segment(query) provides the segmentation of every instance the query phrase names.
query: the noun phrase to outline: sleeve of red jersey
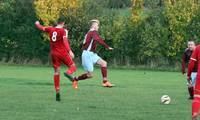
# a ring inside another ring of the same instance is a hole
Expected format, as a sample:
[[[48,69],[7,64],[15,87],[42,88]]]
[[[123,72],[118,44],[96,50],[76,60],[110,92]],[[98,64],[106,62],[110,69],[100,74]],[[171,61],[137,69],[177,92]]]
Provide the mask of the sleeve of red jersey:
[[[63,37],[63,42],[68,52],[69,51],[71,50],[71,49],[69,45],[68,39],[67,36],[67,31],[65,31]]]
[[[192,72],[197,61],[198,51],[198,49],[195,49],[192,54],[190,58],[189,65],[188,66],[188,70],[187,77],[190,78]]]
[[[185,52],[182,57],[182,72],[184,75],[185,71]]]
[[[109,47],[99,35],[96,31],[95,31],[93,35],[93,39],[97,41],[106,48],[108,49]]]
[[[48,32],[49,27],[45,27],[40,24],[35,24],[38,29],[45,32]]]

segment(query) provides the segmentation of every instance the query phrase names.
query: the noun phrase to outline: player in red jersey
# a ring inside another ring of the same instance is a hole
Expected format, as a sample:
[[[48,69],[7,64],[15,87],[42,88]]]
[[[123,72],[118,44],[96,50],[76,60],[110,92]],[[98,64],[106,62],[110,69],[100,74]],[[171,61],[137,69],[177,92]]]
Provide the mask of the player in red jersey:
[[[197,120],[198,114],[200,107],[200,45],[198,45],[193,52],[191,57],[190,60],[188,67],[188,73],[187,75],[188,83],[191,84],[191,75],[193,70],[195,66],[196,64],[197,66],[197,70],[198,68],[197,73],[196,82],[194,88],[194,98],[192,104],[192,120]]]
[[[53,65],[54,69],[54,83],[56,94],[56,101],[60,101],[60,92],[59,94],[60,88],[60,68],[62,61],[67,67],[68,65],[68,70],[63,74],[69,78],[71,78],[71,75],[76,71],[76,67],[72,59],[73,59],[74,55],[71,49],[70,48],[68,41],[68,31],[62,27],[64,27],[64,19],[62,18],[61,17],[58,21],[56,26],[55,27],[47,26],[47,27],[40,25],[40,22],[38,21],[35,22],[36,27],[40,30],[44,31],[44,32],[48,33],[48,34],[50,38],[50,48],[51,48],[50,52]]]
[[[94,64],[97,64],[101,66],[101,71],[103,80],[102,82],[102,86],[106,87],[110,87],[115,86],[109,82],[107,76],[107,62],[97,55],[96,51],[97,43],[101,44],[102,45],[109,50],[113,50],[113,48],[109,47],[99,35],[98,33],[99,25],[100,24],[98,20],[91,20],[90,22],[91,26],[90,29],[86,35],[83,44],[82,60],[82,64],[86,73],[83,74],[77,77],[74,77],[73,82],[73,87],[76,88],[77,88],[77,81],[84,80],[92,77],[93,68]]]

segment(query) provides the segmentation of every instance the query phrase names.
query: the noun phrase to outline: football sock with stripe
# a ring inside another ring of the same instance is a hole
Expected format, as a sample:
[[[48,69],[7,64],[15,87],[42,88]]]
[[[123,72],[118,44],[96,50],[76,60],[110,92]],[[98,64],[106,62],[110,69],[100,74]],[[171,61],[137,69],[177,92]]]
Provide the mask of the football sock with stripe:
[[[85,74],[83,74],[75,78],[75,80],[78,80],[76,81],[80,80],[84,80],[89,78],[86,72]]]

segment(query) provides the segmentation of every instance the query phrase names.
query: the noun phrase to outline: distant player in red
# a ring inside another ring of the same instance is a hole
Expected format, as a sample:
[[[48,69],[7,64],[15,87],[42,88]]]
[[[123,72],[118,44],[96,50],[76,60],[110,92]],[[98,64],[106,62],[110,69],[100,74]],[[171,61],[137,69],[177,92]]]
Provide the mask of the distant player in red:
[[[69,68],[65,73],[65,77],[66,75],[69,79],[71,77],[71,73],[72,74],[76,71],[76,67],[72,59],[73,59],[74,55],[70,48],[68,41],[68,31],[62,27],[64,27],[64,20],[61,18],[60,18],[57,23],[56,27],[47,26],[47,27],[42,26],[39,21],[36,21],[35,24],[38,29],[48,33],[48,34],[50,38],[50,46],[51,50],[50,52],[54,69],[54,83],[56,94],[56,101],[60,101],[60,92],[59,94],[60,88],[60,69],[61,63],[64,63]]]
[[[194,98],[192,104],[192,120],[197,120],[198,115],[200,107],[200,45],[198,45],[193,52],[191,57],[190,60],[188,67],[188,73],[187,75],[188,83],[191,84],[191,75],[193,70],[195,66],[196,63],[197,65],[197,75],[196,82],[194,88]]]
[[[110,87],[115,86],[109,82],[107,76],[107,62],[101,58],[101,57],[97,55],[96,51],[97,43],[101,44],[102,45],[109,50],[113,50],[113,48],[107,45],[104,41],[99,35],[98,30],[99,30],[99,26],[100,22],[97,20],[91,20],[90,23],[90,29],[86,35],[85,34],[85,38],[83,42],[82,62],[83,67],[86,72],[83,74],[77,77],[74,77],[73,82],[73,87],[76,88],[77,88],[77,81],[84,80],[92,77],[93,70],[94,64],[96,64],[100,65],[101,69],[102,77],[102,86],[106,87]]]

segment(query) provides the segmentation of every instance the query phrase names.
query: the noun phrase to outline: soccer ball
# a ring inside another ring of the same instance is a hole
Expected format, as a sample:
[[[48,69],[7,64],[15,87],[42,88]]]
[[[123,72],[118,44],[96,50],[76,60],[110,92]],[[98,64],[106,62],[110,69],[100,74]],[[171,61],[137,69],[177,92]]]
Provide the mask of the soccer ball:
[[[164,104],[170,104],[171,100],[169,96],[167,95],[163,95],[161,98],[161,103]]]

